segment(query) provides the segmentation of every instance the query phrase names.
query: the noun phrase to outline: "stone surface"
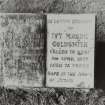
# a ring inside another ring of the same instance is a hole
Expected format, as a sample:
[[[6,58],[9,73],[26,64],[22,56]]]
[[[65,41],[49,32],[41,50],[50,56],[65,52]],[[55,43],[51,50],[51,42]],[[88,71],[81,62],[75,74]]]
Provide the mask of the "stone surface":
[[[96,40],[103,41],[105,41],[105,1],[103,0],[0,0],[0,12],[19,13],[25,13],[23,12],[27,13],[31,12],[32,13],[71,13],[75,14],[76,13],[80,14],[81,13],[95,13],[97,15],[96,19],[97,17],[96,26]]]
[[[28,12],[35,13],[69,13],[73,14],[78,13],[76,14],[85,13],[95,13],[97,15],[96,18],[96,61],[95,59],[96,63],[96,75],[95,75],[98,81],[98,87],[105,87],[104,83],[105,77],[104,68],[105,68],[104,64],[105,65],[105,47],[104,49],[105,43],[104,44],[105,40],[105,0],[0,0],[0,12],[13,13],[30,13]],[[97,43],[97,42],[101,42],[102,43]]]

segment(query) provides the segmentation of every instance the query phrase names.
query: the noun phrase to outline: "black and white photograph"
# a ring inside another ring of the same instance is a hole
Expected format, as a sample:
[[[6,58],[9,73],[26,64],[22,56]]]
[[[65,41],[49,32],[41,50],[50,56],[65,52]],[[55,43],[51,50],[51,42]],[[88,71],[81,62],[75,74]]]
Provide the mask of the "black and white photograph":
[[[0,105],[105,105],[105,0],[0,0]]]

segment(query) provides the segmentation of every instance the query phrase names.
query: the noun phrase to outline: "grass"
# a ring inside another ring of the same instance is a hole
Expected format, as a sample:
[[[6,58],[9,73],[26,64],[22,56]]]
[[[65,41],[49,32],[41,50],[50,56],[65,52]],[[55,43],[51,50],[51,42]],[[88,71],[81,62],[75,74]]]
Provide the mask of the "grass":
[[[28,89],[24,90],[26,89],[12,89],[0,88],[0,105],[105,105],[105,92],[103,90],[99,89],[91,89],[87,92],[83,90],[77,89],[72,89],[58,88],[60,89],[56,88],[42,88]]]

